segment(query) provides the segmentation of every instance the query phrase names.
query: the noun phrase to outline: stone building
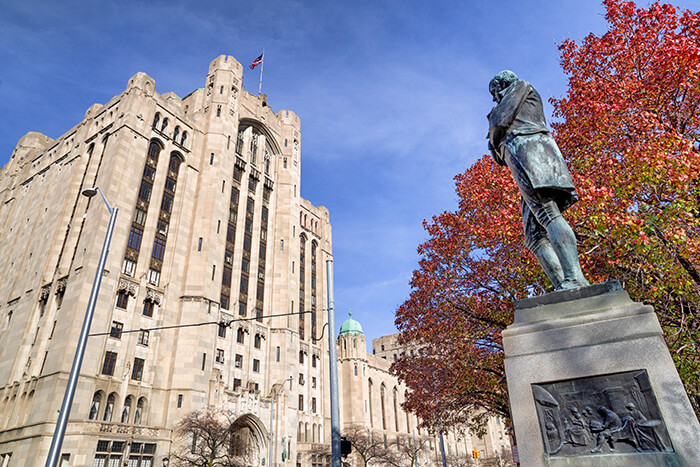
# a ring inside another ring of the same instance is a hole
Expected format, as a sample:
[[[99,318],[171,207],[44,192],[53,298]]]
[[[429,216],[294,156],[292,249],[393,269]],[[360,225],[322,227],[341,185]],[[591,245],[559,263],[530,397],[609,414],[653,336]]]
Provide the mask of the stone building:
[[[386,446],[391,446],[399,436],[422,437],[425,441],[425,450],[417,456],[421,466],[429,462],[440,466],[439,438],[418,427],[419,419],[402,409],[406,388],[389,370],[392,363],[408,352],[418,351],[414,348],[406,348],[398,346],[398,334],[379,337],[372,341],[372,353],[367,353],[365,338],[361,324],[350,317],[342,324],[337,341],[337,347],[341,410],[341,427],[360,426],[383,438]],[[491,417],[487,423],[485,436],[479,436],[466,430],[452,430],[444,435],[446,455],[470,459],[473,450],[478,450],[481,459],[492,458],[497,459],[511,450],[504,421],[497,417]]]
[[[203,86],[182,98],[172,93],[158,94],[154,80],[144,73],[134,74],[123,91],[105,104],[91,105],[82,121],[55,140],[34,131],[21,138],[6,166],[0,172],[0,417],[0,462],[14,465],[43,465],[48,452],[110,217],[101,198],[80,196],[86,188],[99,186],[110,203],[119,210],[62,453],[62,465],[159,466],[178,444],[173,428],[186,413],[210,405],[232,410],[250,465],[270,465],[268,456],[271,401],[276,391],[272,464],[306,462],[311,444],[326,442],[329,419],[327,332],[322,338],[326,297],[325,264],[332,256],[329,211],[300,197],[301,149],[300,119],[291,111],[272,111],[265,95],[253,95],[242,88],[242,65],[229,55],[212,60]],[[294,435],[301,424],[316,428],[311,442],[296,443]]]

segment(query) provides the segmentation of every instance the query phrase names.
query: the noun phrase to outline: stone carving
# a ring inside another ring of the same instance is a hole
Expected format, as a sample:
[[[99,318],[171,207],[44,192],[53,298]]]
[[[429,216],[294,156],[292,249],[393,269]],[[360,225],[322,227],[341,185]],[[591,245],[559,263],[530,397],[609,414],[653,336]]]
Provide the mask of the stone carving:
[[[64,295],[67,284],[68,278],[67,276],[58,280],[57,283],[55,293],[57,295]]]
[[[534,384],[532,388],[546,452],[548,456],[574,456],[601,453],[674,452],[645,369],[608,375],[588,377],[550,383]]]
[[[39,301],[43,302],[47,302],[50,292],[51,285],[50,284],[42,287],[40,293],[39,297]]]
[[[125,291],[129,295],[136,297],[138,290],[138,284],[127,280],[123,278],[120,278],[118,284],[117,291]]]
[[[488,115],[489,125],[489,148],[496,163],[509,168],[521,195],[521,209],[526,245],[536,258],[557,291],[589,285],[581,270],[577,251],[575,234],[561,214],[579,199],[567,167],[556,143],[547,128],[541,97],[530,83],[519,79],[512,71],[505,70],[497,74],[489,84],[489,90],[497,104]]]
[[[145,299],[154,303],[160,306],[162,301],[162,294],[154,290],[147,288],[146,291],[146,295]]]

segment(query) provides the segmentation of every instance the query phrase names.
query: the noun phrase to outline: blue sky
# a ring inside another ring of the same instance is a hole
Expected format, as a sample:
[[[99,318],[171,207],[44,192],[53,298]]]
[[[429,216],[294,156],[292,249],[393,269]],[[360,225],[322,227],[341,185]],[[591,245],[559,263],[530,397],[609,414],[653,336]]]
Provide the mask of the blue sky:
[[[81,120],[90,104],[106,102],[125,88],[128,78],[140,70],[155,78],[158,92],[185,95],[203,85],[209,62],[220,54],[234,55],[246,68],[243,85],[249,92],[257,92],[259,73],[246,66],[266,48],[263,89],[273,110],[292,109],[302,118],[302,196],[330,209],[333,234],[336,306],[336,322],[339,328],[349,309],[364,328],[368,340],[394,332],[394,311],[409,294],[409,279],[417,264],[416,248],[426,237],[421,221],[457,206],[452,178],[485,152],[486,115],[493,104],[487,89],[490,78],[501,69],[510,69],[535,85],[544,97],[564,95],[567,81],[560,68],[557,44],[567,37],[579,40],[591,32],[599,34],[606,29],[602,4],[588,0],[420,1],[218,1],[13,1],[3,0],[0,24],[0,167],[5,165],[17,141],[28,131],[39,131],[55,139]],[[700,2],[679,0],[673,4],[697,10]]]

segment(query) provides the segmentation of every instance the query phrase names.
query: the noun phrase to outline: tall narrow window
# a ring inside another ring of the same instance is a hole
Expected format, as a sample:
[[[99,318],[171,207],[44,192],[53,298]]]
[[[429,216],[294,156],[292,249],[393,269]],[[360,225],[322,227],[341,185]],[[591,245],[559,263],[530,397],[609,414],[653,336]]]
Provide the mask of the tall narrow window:
[[[116,364],[117,357],[117,353],[108,351],[105,354],[105,358],[103,364],[102,370],[102,374],[111,376],[113,375]]]
[[[149,145],[148,149],[137,200],[127,243],[126,253],[124,258],[121,273],[130,276],[134,276],[142,242],[143,230],[146,220],[147,213],[153,189],[153,183],[162,146],[158,141],[152,140]],[[157,112],[154,122],[154,128],[157,127],[160,116]],[[167,118],[162,124],[167,125]]]
[[[160,277],[163,266],[167,236],[168,227],[173,210],[174,205],[176,185],[179,172],[179,168],[182,162],[182,156],[176,152],[172,152],[168,164],[168,170],[158,218],[158,228],[154,240],[148,276],[149,283],[158,286]]]
[[[144,360],[140,358],[135,358],[134,361],[132,369],[131,379],[135,380],[140,381],[142,380],[144,365]]]

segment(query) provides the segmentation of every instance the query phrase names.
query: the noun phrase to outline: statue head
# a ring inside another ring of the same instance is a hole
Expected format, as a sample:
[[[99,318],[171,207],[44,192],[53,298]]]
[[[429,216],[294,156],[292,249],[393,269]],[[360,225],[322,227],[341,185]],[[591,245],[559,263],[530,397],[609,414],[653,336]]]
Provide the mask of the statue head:
[[[492,79],[489,84],[489,91],[493,97],[494,102],[499,102],[502,98],[501,92],[510,86],[514,82],[518,80],[517,75],[513,72],[509,70],[503,70],[495,75]]]

